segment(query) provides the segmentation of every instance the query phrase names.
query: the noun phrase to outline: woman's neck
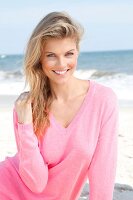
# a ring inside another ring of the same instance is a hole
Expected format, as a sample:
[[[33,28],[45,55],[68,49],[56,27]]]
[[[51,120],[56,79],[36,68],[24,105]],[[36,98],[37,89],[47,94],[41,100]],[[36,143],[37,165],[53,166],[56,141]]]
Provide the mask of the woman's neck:
[[[68,82],[67,82],[63,84],[50,83],[51,87],[51,88],[53,99],[54,100],[61,102],[63,102],[68,101],[68,100],[73,98],[78,92],[79,79],[78,79],[74,77],[70,79],[69,78]]]

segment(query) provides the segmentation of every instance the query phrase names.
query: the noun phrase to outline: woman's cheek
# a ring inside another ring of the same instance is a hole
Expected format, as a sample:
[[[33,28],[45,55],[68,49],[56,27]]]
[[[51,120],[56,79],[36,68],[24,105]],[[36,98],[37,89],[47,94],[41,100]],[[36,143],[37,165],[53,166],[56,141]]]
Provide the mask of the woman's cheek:
[[[75,68],[77,64],[77,60],[76,59],[74,60],[69,63],[69,67],[71,68]]]
[[[44,67],[46,71],[47,70],[52,70],[55,65],[55,63],[53,62],[47,62],[47,64],[46,62],[44,66],[46,67]]]

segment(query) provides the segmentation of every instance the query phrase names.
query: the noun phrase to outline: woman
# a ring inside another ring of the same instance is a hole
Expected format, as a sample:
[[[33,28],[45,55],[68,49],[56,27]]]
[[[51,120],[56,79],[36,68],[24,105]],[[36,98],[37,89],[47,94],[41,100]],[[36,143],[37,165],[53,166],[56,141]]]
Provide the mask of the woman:
[[[30,91],[24,93],[19,96],[15,103],[14,110],[14,129],[18,151],[14,157],[6,157],[6,160],[0,163],[0,200],[75,200],[79,198],[81,191],[86,180],[89,179],[90,189],[90,200],[112,200],[116,168],[117,148],[118,112],[118,103],[116,95],[111,88],[102,85],[91,80],[82,80],[74,77],[79,53],[79,43],[83,32],[83,28],[79,24],[72,20],[70,16],[63,12],[52,12],[43,18],[36,27],[31,36],[28,44],[24,63],[26,79],[30,87]]]

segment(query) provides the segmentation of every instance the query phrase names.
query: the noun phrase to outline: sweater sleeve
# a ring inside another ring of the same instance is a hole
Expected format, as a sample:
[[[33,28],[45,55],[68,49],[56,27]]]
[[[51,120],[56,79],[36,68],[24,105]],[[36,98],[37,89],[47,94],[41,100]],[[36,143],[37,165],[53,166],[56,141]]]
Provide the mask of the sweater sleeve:
[[[37,193],[41,193],[44,189],[47,183],[48,177],[48,167],[43,158],[40,152],[38,145],[38,140],[33,130],[33,125],[31,124],[19,124],[18,121],[17,114],[14,107],[13,112],[13,118],[15,137],[18,151],[19,163],[19,174],[21,178],[27,187],[33,192]]]
[[[105,98],[103,105],[101,109],[101,116],[102,116],[100,132],[94,154],[92,158],[91,163],[88,169],[88,175],[90,191],[90,200],[112,200],[113,196],[114,185],[116,172],[117,158],[117,149],[118,121],[119,117],[118,106],[118,100],[116,95],[112,90],[109,93],[105,95],[104,100]]]

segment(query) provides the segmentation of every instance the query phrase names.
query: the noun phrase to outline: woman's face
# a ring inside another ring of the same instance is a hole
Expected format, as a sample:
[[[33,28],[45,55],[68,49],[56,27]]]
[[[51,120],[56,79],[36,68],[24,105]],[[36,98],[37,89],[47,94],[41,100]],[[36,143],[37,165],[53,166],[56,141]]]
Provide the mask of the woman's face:
[[[42,68],[44,72],[49,79],[51,81],[59,84],[67,82],[69,78],[71,78],[76,68],[78,55],[78,51],[77,49],[75,40],[71,38],[58,39],[52,38],[53,39],[48,39],[43,50],[42,57],[41,55],[41,60]]]

